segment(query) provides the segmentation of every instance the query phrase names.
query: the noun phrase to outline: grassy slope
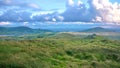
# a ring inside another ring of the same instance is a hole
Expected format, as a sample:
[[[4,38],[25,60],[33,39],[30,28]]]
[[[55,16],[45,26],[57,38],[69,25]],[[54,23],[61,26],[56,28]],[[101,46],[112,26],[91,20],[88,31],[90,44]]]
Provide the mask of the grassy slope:
[[[13,40],[7,41],[0,41],[0,68],[120,68],[120,42],[118,41],[107,40],[99,36],[95,36],[95,37],[91,39],[89,38],[83,39],[77,38],[71,35],[66,35],[60,36],[59,34],[59,36],[48,38],[41,38],[34,40],[27,40],[11,41]]]

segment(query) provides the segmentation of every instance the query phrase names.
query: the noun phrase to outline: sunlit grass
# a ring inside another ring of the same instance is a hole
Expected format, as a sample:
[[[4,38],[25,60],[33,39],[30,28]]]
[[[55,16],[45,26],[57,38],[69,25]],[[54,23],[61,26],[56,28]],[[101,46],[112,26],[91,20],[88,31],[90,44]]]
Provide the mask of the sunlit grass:
[[[115,40],[108,40],[100,36],[96,36],[93,38],[92,39],[88,38],[78,38],[74,36],[69,35],[65,35],[63,36],[58,36],[46,38],[40,38],[32,40],[16,40],[0,41],[0,68],[119,68],[120,66],[120,42]]]

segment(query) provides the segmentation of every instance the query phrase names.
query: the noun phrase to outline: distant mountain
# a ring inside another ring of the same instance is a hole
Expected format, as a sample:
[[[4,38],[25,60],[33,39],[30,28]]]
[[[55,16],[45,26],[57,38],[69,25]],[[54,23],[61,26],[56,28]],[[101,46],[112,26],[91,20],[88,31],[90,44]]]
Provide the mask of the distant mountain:
[[[114,32],[116,31],[112,30],[100,27],[94,27],[96,28],[92,28],[82,31],[83,32]]]
[[[52,32],[50,30],[40,29],[33,29],[28,27],[22,26],[18,26],[20,27],[0,27],[0,35],[19,35],[30,34],[41,33],[48,32]]]

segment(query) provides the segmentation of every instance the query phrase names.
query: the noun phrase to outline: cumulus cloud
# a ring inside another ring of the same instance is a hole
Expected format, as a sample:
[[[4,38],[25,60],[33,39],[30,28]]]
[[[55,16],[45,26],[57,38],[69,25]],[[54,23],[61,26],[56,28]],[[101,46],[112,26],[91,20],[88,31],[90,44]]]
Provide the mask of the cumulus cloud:
[[[74,7],[74,1],[72,0],[67,0],[66,7]]]
[[[99,20],[100,18],[102,22],[120,22],[120,4],[116,3],[118,2],[112,3],[108,0],[91,0],[91,2],[89,2],[89,4],[91,8],[90,9],[95,11],[96,13],[96,15],[94,19],[97,21],[98,19],[99,16]],[[96,17],[97,19],[95,19]]]
[[[84,3],[80,0],[78,0],[77,5],[78,6],[79,6]]]
[[[67,7],[66,11],[63,13],[63,17],[64,16],[66,21],[70,20],[73,21],[85,21],[92,22],[90,21],[97,22],[120,22],[120,4],[117,2],[113,2],[115,3],[110,2],[110,0],[88,0],[88,2],[89,8],[85,7],[88,5],[84,4],[81,0],[78,0],[78,2],[76,2],[73,0],[67,0],[67,4],[66,2]]]
[[[87,10],[87,9],[86,5],[79,0],[78,1],[77,3],[72,0],[68,0],[66,4],[68,5],[66,11],[62,14],[64,18],[64,21],[81,21],[85,22],[83,21],[87,22],[85,21],[91,21],[89,19],[91,18]],[[71,5],[71,3],[72,3],[72,4]],[[89,15],[89,16],[88,17],[88,15]]]
[[[15,11],[13,7],[12,8],[12,13],[10,10],[4,9],[5,10],[7,10],[7,12],[5,11],[3,14],[3,10],[1,13],[0,11],[0,21],[7,21],[5,20],[9,21],[13,20],[14,21],[27,21],[25,20],[30,21],[31,19],[31,21],[35,20],[33,21],[57,21],[78,22],[107,22],[112,23],[110,22],[120,23],[120,4],[118,2],[114,2],[114,3],[109,0],[88,0],[88,3],[87,4],[81,1],[84,1],[82,0],[67,0],[66,3],[66,9],[65,11],[60,13],[59,12],[57,13],[53,13],[57,10],[56,9],[47,11],[33,11],[29,10],[32,12],[26,11],[25,11],[26,9],[27,8],[40,9],[40,6],[36,4],[36,3],[28,0],[24,1],[20,0],[0,0],[0,8],[3,7],[7,6],[7,7],[11,8],[11,6],[16,6],[19,7]],[[21,10],[25,10],[21,12],[20,11],[21,9],[20,8],[26,8],[24,9]]]
[[[9,22],[0,22],[0,26],[8,25],[12,24]]]

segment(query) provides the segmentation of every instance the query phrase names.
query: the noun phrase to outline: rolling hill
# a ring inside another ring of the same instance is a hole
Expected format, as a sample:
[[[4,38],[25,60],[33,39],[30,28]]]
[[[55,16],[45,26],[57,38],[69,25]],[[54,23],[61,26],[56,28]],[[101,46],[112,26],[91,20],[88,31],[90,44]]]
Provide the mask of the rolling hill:
[[[106,28],[98,27],[93,27],[95,28],[86,29],[88,30],[84,30],[81,32],[114,32],[116,31],[112,30]]]
[[[40,29],[33,29],[28,27],[22,26],[18,26],[20,27],[0,27],[0,35],[18,35],[29,34],[42,33],[46,32],[50,32],[50,30]]]

